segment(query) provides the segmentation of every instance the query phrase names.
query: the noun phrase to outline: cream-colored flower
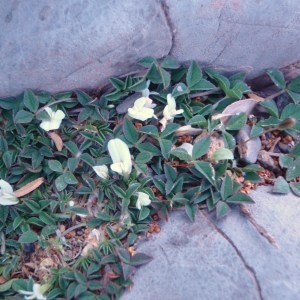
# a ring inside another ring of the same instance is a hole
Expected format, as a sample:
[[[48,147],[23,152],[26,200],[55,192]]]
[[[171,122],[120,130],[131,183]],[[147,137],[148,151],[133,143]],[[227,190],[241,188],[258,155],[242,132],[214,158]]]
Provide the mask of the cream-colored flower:
[[[191,156],[192,156],[193,146],[192,144],[188,143],[184,143],[177,148],[180,148],[186,150],[187,153]]]
[[[97,166],[94,166],[93,169],[99,177],[105,180],[108,179],[109,176],[108,171],[108,167],[105,165],[101,165]]]
[[[25,295],[24,298],[24,299],[29,300],[37,299],[38,300],[47,300],[47,296],[46,298],[43,294],[49,287],[48,285],[41,285],[37,283],[34,283],[33,286],[33,291],[29,291],[21,290],[18,291],[20,294]]]
[[[176,102],[174,98],[171,94],[168,94],[167,97],[167,104],[164,109],[163,111],[163,115],[166,120],[173,120],[173,119],[177,114],[181,114],[183,111],[183,109],[176,110]]]
[[[134,106],[133,107],[128,109],[128,115],[133,118],[136,119],[143,121],[144,121],[150,118],[155,117],[153,108],[157,105],[155,104],[153,104],[151,99],[147,97],[141,97],[134,102]]]
[[[148,194],[141,192],[136,193],[138,194],[138,198],[136,204],[136,208],[138,208],[139,210],[143,207],[141,206],[148,206],[151,202],[151,201]]]
[[[49,116],[49,118],[47,119],[43,119],[41,125],[40,123],[40,127],[46,131],[54,130],[59,128],[61,123],[65,116],[64,112],[61,110],[53,111],[50,107],[46,107],[45,109]]]
[[[0,205],[6,205],[4,206],[10,205],[14,205],[18,203],[19,202],[17,197],[14,194],[12,186],[7,182],[1,179],[0,182]]]
[[[130,153],[127,144],[120,139],[116,138],[117,139],[113,139],[108,142],[108,150],[113,162],[110,167],[112,170],[127,178],[131,172],[132,168],[132,163]]]
[[[167,122],[170,121],[172,122],[174,118],[177,114],[179,114],[183,113],[183,109],[176,110],[176,102],[174,98],[171,94],[168,94],[167,97],[167,104],[164,109],[163,112],[163,118],[159,121],[162,125],[161,130],[162,131],[166,128]]]

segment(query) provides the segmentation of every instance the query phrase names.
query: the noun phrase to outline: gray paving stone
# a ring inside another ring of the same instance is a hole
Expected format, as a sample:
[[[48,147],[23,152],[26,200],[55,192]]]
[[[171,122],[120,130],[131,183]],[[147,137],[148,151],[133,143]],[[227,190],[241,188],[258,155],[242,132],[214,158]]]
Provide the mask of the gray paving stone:
[[[165,0],[169,10],[169,17],[172,22],[174,35],[171,53],[181,61],[195,59],[206,65],[208,64],[222,69],[226,71],[235,70],[243,70],[255,77],[267,68],[284,66],[299,60],[300,17],[299,12],[299,3],[295,1],[266,1],[240,0],[189,1],[188,6],[185,1],[175,0]]]
[[[241,215],[238,209],[234,209],[224,220],[216,221],[214,215],[209,215],[203,211],[199,212],[195,223],[190,223],[183,211],[172,212],[168,223],[163,224],[161,233],[152,236],[150,240],[139,244],[137,250],[154,256],[153,261],[138,269],[134,277],[134,285],[122,298],[122,300],[149,299],[174,299],[178,300],[185,299],[197,300],[216,299],[226,299],[230,300],[251,299],[277,300],[285,299],[294,300],[299,299],[300,285],[300,236],[299,225],[300,199],[291,194],[283,196],[269,193],[271,186],[259,188],[251,194],[257,203],[250,206],[251,212],[257,223],[264,227],[276,240],[277,248],[270,244],[265,238],[260,235],[250,222]]]
[[[107,82],[107,78],[138,70],[136,62],[139,58],[150,55],[159,58],[170,54],[181,62],[196,60],[204,66],[209,65],[225,71],[233,71],[242,70],[248,72],[250,77],[260,74],[268,68],[282,67],[299,60],[300,34],[300,24],[299,5],[297,1],[249,0],[240,1],[236,0],[191,1],[167,0],[140,1],[136,0],[120,1],[78,0],[52,1],[42,0],[38,1],[0,0],[0,83],[0,97],[16,95],[27,88],[47,90],[51,92],[81,88],[87,89],[96,88]]]
[[[153,55],[159,58],[168,54],[171,46],[171,33],[159,1],[143,1],[133,0],[127,1],[67,0],[63,1],[55,0],[51,1],[43,0],[38,1],[0,0],[0,83],[1,81],[0,96],[14,95],[21,92],[27,88],[48,90],[52,92],[80,88],[97,88],[100,83],[107,82],[107,77],[124,74],[137,68],[136,62],[139,58],[149,55]]]

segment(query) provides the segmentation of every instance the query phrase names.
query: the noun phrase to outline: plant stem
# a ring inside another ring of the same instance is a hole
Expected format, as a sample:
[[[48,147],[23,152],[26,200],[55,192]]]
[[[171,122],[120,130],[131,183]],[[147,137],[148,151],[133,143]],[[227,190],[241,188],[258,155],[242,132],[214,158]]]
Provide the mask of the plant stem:
[[[270,100],[275,98],[276,97],[277,97],[286,92],[285,90],[282,90],[269,96],[264,99],[264,101]]]
[[[62,236],[64,236],[70,232],[81,227],[85,227],[88,225],[85,223],[82,223],[75,225],[69,228],[63,232],[62,231]]]
[[[190,98],[195,98],[203,96],[207,96],[208,95],[213,94],[221,90],[220,88],[214,88],[214,89],[203,92],[196,93],[194,94],[190,94]]]
[[[49,107],[56,104],[64,102],[73,102],[77,100],[73,98],[67,98],[65,99],[61,99],[47,104],[36,111],[35,115],[36,115],[44,110],[45,110],[45,108]]]

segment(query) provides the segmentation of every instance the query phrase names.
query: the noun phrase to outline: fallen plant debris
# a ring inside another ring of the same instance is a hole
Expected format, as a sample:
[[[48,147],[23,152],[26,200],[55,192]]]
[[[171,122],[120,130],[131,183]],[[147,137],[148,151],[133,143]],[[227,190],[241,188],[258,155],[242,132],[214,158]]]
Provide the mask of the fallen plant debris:
[[[300,146],[299,141],[300,121],[300,76],[287,83],[279,70],[269,70],[268,74],[278,88],[276,96],[287,93],[291,101],[282,109],[278,109],[275,96],[265,99],[253,93],[245,81],[245,75],[240,73],[227,77],[212,69],[202,70],[194,61],[188,66],[181,66],[169,56],[160,61],[150,57],[146,57],[138,62],[147,69],[143,74],[133,74],[120,78],[111,77],[110,83],[93,96],[79,90],[52,95],[44,91],[25,91],[22,95],[0,99],[0,235],[0,295],[6,299],[22,299],[22,295],[31,299],[118,299],[132,283],[131,275],[135,268],[150,261],[151,257],[135,251],[135,244],[140,237],[160,232],[159,220],[168,220],[169,211],[183,206],[188,217],[193,222],[198,208],[216,212],[217,219],[228,214],[232,205],[240,205],[241,211],[255,227],[271,244],[276,245],[275,239],[254,220],[245,204],[254,203],[248,193],[258,185],[273,183],[275,193],[293,192],[300,197]],[[253,154],[253,140],[257,141],[258,151]]]

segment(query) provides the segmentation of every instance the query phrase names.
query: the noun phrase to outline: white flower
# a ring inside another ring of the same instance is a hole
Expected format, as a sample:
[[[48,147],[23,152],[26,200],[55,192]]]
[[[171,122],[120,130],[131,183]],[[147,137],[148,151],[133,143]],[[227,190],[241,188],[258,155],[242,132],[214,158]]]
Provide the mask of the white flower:
[[[183,112],[183,109],[176,110],[176,102],[174,98],[171,94],[168,94],[167,97],[167,104],[164,109],[163,111],[163,115],[166,120],[173,120],[174,116]]]
[[[33,291],[31,292],[32,291],[19,290],[18,292],[21,294],[26,295],[24,298],[24,299],[29,300],[37,299],[38,300],[47,300],[47,299],[43,294],[43,293],[46,289],[47,291],[48,285],[41,285],[37,283],[34,283],[33,286]]]
[[[151,201],[148,194],[141,192],[136,193],[138,194],[138,198],[136,204],[136,208],[138,208],[139,210],[143,207],[141,206],[148,206],[151,202]]]
[[[146,87],[145,89],[141,91],[143,97],[147,97],[147,98],[152,94],[157,95],[160,93],[150,91],[149,88],[150,84],[150,80],[149,79],[146,83]]]
[[[107,179],[109,176],[108,171],[108,167],[105,165],[100,165],[98,166],[94,166],[93,168],[96,173],[99,177],[103,179]]]
[[[61,110],[57,110],[55,113],[50,107],[46,107],[45,109],[49,116],[49,119],[44,119],[40,125],[40,127],[46,131],[54,130],[59,128],[62,121],[62,120],[65,116],[64,112]]]
[[[133,107],[128,109],[128,115],[133,118],[143,121],[144,121],[150,118],[155,117],[153,108],[157,105],[156,104],[152,104],[152,100],[150,98],[146,97],[141,97],[134,102],[134,106]]]
[[[14,195],[12,186],[7,182],[1,179],[0,182],[0,205],[14,205],[18,203],[18,198]]]
[[[183,109],[176,110],[176,102],[174,98],[171,94],[168,94],[167,97],[167,104],[164,109],[163,112],[163,118],[159,121],[162,125],[161,131],[163,131],[166,127],[167,121],[173,121],[173,119],[177,114],[181,114],[183,111]]]
[[[192,156],[193,146],[192,144],[188,143],[183,143],[182,145],[177,148],[180,148],[186,150],[187,153],[191,156]]]
[[[131,172],[132,168],[132,163],[130,153],[127,144],[120,139],[116,138],[117,139],[113,139],[108,142],[108,150],[113,162],[110,167],[112,170],[127,178]]]

